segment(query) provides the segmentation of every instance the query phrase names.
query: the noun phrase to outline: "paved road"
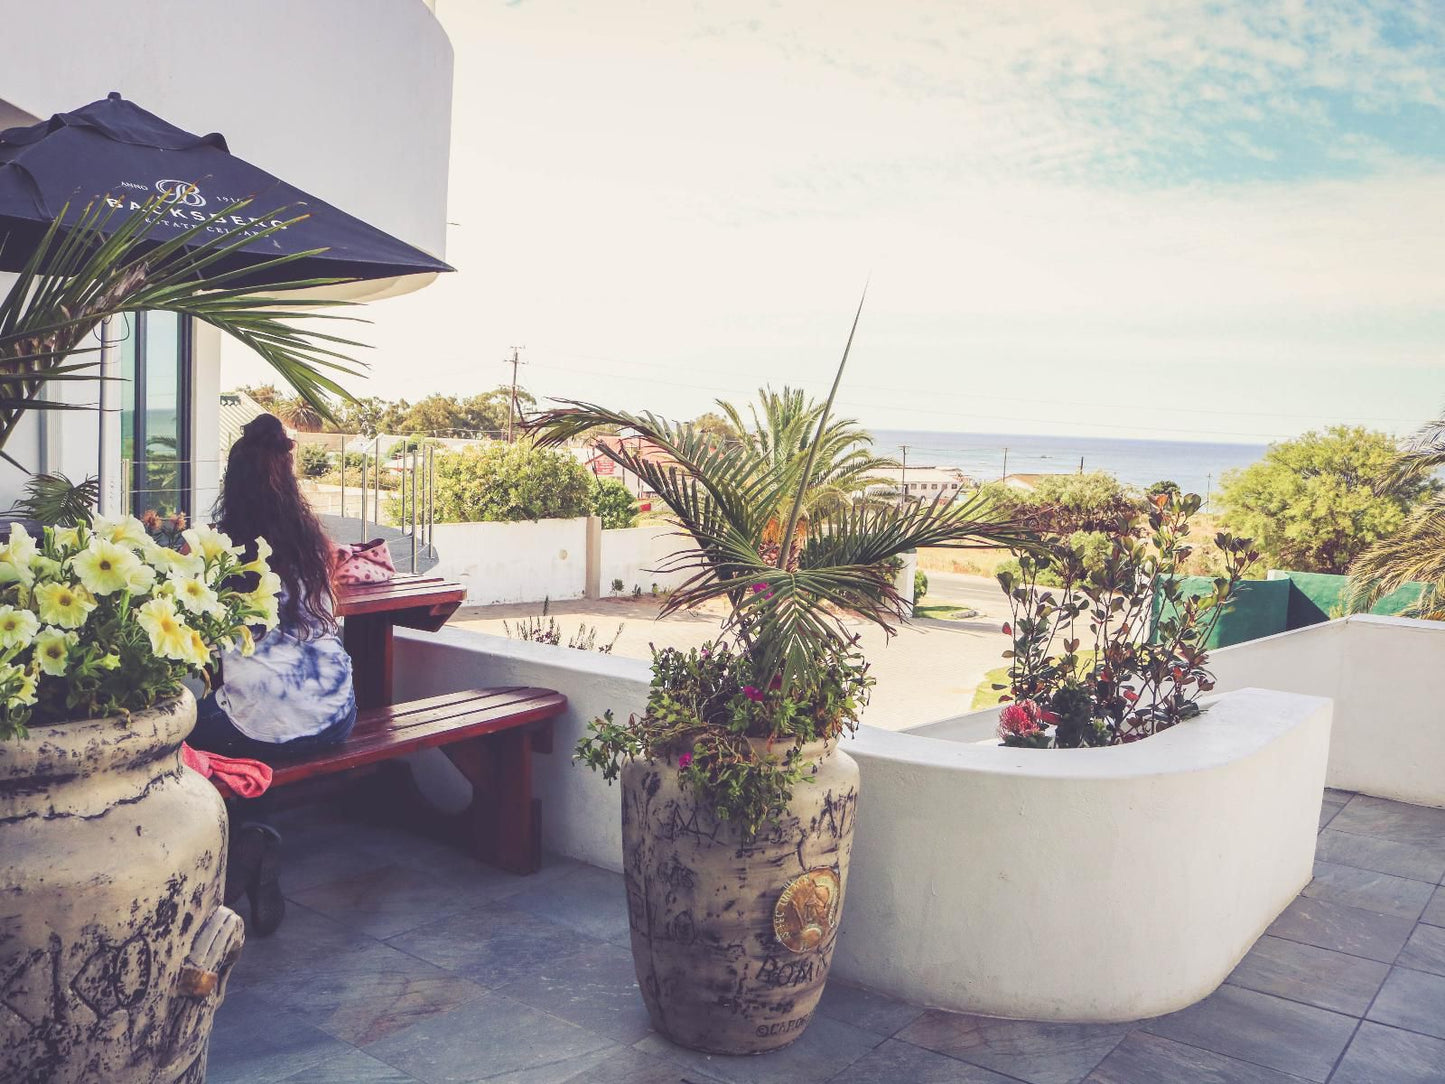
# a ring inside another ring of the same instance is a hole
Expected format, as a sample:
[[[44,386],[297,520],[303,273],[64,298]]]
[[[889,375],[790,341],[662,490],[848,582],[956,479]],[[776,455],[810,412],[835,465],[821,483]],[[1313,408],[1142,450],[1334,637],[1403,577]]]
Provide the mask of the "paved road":
[[[981,616],[998,617],[1007,613],[1007,601],[995,579],[988,577],[925,570],[929,583],[929,588],[924,600],[925,605],[947,603],[969,606],[979,611]]]

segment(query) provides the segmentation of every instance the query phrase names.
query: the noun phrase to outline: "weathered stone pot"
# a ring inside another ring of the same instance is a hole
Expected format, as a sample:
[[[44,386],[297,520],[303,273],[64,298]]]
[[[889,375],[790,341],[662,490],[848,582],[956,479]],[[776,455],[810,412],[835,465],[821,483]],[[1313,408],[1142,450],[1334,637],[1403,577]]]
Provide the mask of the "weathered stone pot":
[[[134,717],[34,727],[26,740],[0,742],[0,1079],[9,1084],[197,1084],[204,1080],[210,1024],[243,939],[241,919],[222,904],[227,827],[223,803],[211,783],[181,765],[179,747],[195,723],[195,701],[187,694]]]
[[[819,765],[811,781],[796,786],[787,818],[752,840],[695,803],[693,793],[682,789],[676,765],[662,761],[629,763],[622,772],[622,830],[632,947],[640,985],[654,1028],[680,1045],[712,1053],[759,1053],[785,1046],[801,1036],[821,996],[831,962],[850,860],[859,774],[855,761],[834,747],[820,742],[803,747],[803,758]]]

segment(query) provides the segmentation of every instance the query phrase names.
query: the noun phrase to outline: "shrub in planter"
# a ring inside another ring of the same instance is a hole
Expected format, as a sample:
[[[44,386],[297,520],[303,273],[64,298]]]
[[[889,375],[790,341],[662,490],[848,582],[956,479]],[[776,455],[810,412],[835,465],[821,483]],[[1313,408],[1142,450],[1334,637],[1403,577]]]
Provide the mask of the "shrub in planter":
[[[532,425],[544,442],[559,443],[605,425],[643,438],[597,448],[657,493],[691,541],[663,569],[686,575],[661,608],[663,614],[714,600],[727,604],[720,637],[698,652],[660,651],[655,656],[648,705],[641,718],[598,720],[578,748],[578,758],[621,782],[624,862],[634,956],[642,993],[656,1028],[679,1044],[721,1053],[760,1053],[800,1037],[823,991],[844,901],[857,793],[857,767],[836,742],[856,726],[872,679],[844,616],[856,614],[889,630],[906,615],[888,563],[917,546],[1010,546],[1023,539],[1016,527],[979,501],[896,506],[861,501],[818,502],[809,517],[810,479],[829,476],[818,454],[847,354],[828,400],[817,413],[817,429],[804,454],[773,456],[744,440],[722,447],[692,425],[577,403],[544,414]]]
[[[211,784],[181,765],[180,746],[194,722],[194,700],[181,681],[203,673],[223,651],[253,649],[251,625],[275,627],[278,578],[266,565],[266,548],[247,563],[224,535],[205,529],[187,530],[185,554],[155,543],[138,519],[96,519],[91,527],[46,528],[39,539],[14,526],[0,554],[0,800],[0,967],[14,990],[28,990],[27,1011],[0,1020],[0,1080],[143,1082],[203,1078],[209,1024],[241,942],[241,920],[221,904],[225,851],[225,809]]]
[[[1224,560],[1213,579],[1213,591],[1189,596],[1180,587],[1183,567],[1192,552],[1189,523],[1202,504],[1199,495],[1167,490],[1151,497],[1143,516],[1121,516],[1107,533],[1109,545],[1101,559],[1074,538],[1046,537],[1042,549],[1021,554],[1016,569],[1003,569],[997,578],[1009,600],[1011,615],[1003,630],[1010,637],[1008,685],[994,685],[1010,703],[1000,713],[999,736],[1005,745],[1042,748],[1110,745],[1142,739],[1198,713],[1197,698],[1214,687],[1204,646],[1236,587],[1258,557],[1250,541],[1220,532],[1214,541]]]

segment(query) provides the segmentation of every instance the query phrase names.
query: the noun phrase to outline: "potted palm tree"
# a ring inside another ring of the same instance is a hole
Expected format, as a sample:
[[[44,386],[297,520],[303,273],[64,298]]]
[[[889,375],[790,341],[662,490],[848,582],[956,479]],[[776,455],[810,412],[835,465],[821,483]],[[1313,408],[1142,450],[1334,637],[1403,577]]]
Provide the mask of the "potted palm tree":
[[[223,805],[212,785],[182,767],[181,745],[195,722],[195,704],[182,679],[204,678],[225,651],[250,651],[253,626],[275,626],[278,579],[266,566],[266,545],[248,562],[224,535],[198,527],[186,532],[187,553],[156,544],[138,519],[91,516],[92,487],[46,476],[32,480],[26,506],[52,521],[35,533],[13,524],[0,539],[0,898],[0,969],[11,1011],[0,1022],[0,1079],[76,1083],[98,1080],[129,1084],[203,1080],[211,1022],[241,942],[240,919],[222,905],[227,829]],[[293,220],[262,229],[227,227],[231,206],[155,245],[143,242],[165,207],[159,200],[124,218],[94,206],[67,228],[57,218],[0,304],[0,453],[27,411],[76,408],[43,398],[48,383],[98,379],[88,338],[102,320],[130,311],[164,308],[210,323],[256,349],[308,400],[327,410],[326,392],[341,392],[324,370],[346,369],[340,339],[297,323],[318,317],[308,300],[268,294],[334,282],[315,279],[276,284],[265,297],[235,285],[236,273],[216,273],[219,262]],[[249,274],[302,258],[303,254],[251,265]]]
[[[621,783],[625,874],[637,975],[654,1027],[681,1045],[716,1053],[757,1053],[786,1045],[801,1036],[823,991],[847,886],[859,771],[837,742],[857,727],[872,682],[853,625],[858,617],[891,633],[908,614],[891,578],[890,560],[918,546],[1011,546],[1023,540],[1020,531],[977,500],[899,507],[817,491],[855,444],[824,441],[849,352],[846,347],[828,398],[782,447],[756,436],[720,443],[693,425],[574,401],[540,415],[530,427],[543,443],[561,443],[605,426],[639,436],[598,448],[657,493],[689,542],[670,562],[690,575],[665,603],[663,613],[721,602],[727,610],[717,639],[698,651],[656,651],[648,706],[642,717],[598,719],[578,748],[579,759]]]

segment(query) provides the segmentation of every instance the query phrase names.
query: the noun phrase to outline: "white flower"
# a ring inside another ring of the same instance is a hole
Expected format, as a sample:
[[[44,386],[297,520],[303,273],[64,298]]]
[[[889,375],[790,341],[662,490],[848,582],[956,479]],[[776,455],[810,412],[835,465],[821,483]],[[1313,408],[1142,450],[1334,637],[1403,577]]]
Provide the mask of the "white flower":
[[[94,535],[107,541],[141,549],[151,541],[143,523],[135,517],[127,516],[112,518],[97,514],[92,517],[91,528]]]
[[[226,612],[226,607],[220,602],[216,593],[200,578],[191,576],[173,575],[166,581],[167,595],[173,596],[180,607],[193,614],[208,614],[223,616]]]
[[[182,537],[192,554],[198,554],[208,563],[226,554],[237,555],[243,552],[242,547],[234,546],[231,539],[226,534],[208,527],[194,527],[183,532]]]
[[[2,605],[0,609],[0,649],[8,649],[27,646],[35,635],[39,627],[39,620],[34,612],[9,605]]]
[[[194,553],[181,553],[180,551],[152,543],[144,552],[143,557],[157,570],[168,575],[187,575],[198,576],[203,573],[205,562],[201,555]]]
[[[86,588],[98,597],[128,588],[131,576],[137,566],[141,563],[136,554],[124,546],[98,537],[92,539],[83,551],[72,559],[72,569]]]
[[[77,634],[53,627],[44,627],[36,636],[34,642],[34,657],[41,670],[51,676],[64,677],[66,673],[69,650],[78,640]]]

